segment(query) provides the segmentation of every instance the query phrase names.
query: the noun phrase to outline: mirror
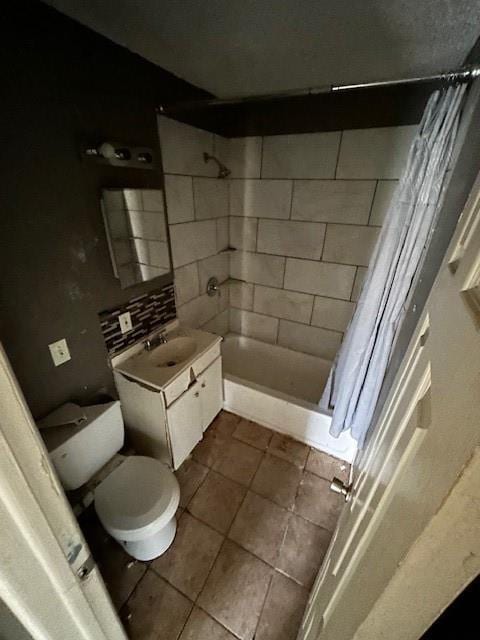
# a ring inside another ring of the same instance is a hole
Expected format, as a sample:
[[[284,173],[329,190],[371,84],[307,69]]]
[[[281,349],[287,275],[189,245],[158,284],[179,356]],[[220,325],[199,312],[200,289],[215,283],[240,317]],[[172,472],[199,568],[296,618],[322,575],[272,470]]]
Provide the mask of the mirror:
[[[126,189],[102,189],[102,209],[112,263],[115,276],[120,279],[121,287],[125,288],[172,272],[163,191],[148,189]]]

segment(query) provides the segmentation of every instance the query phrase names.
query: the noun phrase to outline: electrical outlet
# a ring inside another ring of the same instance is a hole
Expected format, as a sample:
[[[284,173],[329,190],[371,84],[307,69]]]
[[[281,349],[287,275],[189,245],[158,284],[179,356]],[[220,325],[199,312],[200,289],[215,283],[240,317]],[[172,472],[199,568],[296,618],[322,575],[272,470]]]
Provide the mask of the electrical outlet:
[[[122,334],[128,333],[128,332],[132,330],[132,324],[130,312],[126,312],[124,313],[119,315],[119,321],[120,327]]]
[[[55,342],[48,345],[53,362],[56,367],[70,360],[71,358],[69,350],[67,343],[65,339],[60,340]]]

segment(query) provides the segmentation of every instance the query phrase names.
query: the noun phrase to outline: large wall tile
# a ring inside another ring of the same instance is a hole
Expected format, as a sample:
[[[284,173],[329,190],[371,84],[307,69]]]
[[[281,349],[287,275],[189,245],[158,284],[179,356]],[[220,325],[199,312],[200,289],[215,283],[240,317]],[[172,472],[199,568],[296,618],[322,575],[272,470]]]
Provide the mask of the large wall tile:
[[[231,277],[236,279],[263,285],[275,287],[282,287],[285,265],[285,258],[281,257],[253,253],[249,252],[238,251],[231,254],[230,267],[230,273]]]
[[[409,126],[362,129],[344,131],[342,138],[336,177],[350,179],[395,179],[400,178],[403,172],[412,140],[417,130],[417,125]]]
[[[253,308],[254,285],[250,283],[235,281],[230,281],[229,288],[230,306],[246,310],[252,310]]]
[[[282,346],[330,360],[333,360],[340,346],[341,342],[342,334],[324,329],[285,320],[280,320],[280,324],[278,342]]]
[[[230,242],[230,246],[236,249],[247,251],[256,251],[257,231],[257,227],[258,223],[257,219],[251,219],[243,217],[230,217],[229,224],[230,229],[229,234]]]
[[[208,280],[212,277],[216,277],[220,284],[229,278],[229,258],[227,253],[219,253],[219,254],[209,257],[198,262],[198,266],[200,287],[200,291],[203,295],[206,291]]]
[[[217,251],[222,251],[226,249],[229,245],[229,217],[224,217],[216,220],[217,242]]]
[[[349,300],[354,280],[356,267],[337,264],[331,264],[292,258],[287,258],[285,277],[285,288],[290,290]]]
[[[218,335],[225,336],[229,331],[229,313],[228,309],[227,309],[217,315],[206,323],[200,327],[204,330]]]
[[[194,220],[193,187],[193,179],[189,176],[179,176],[166,174],[164,177],[167,203],[167,212],[169,224],[175,224]]]
[[[264,138],[263,149],[262,178],[334,178],[341,132],[325,132],[319,133],[269,136]]]
[[[198,328],[216,316],[218,312],[218,301],[217,297],[210,297],[205,294],[190,301],[183,305],[178,307],[177,312],[178,319],[185,325],[192,328]]]
[[[351,319],[355,308],[355,303],[347,301],[321,297],[315,297],[311,324],[320,327],[344,332],[346,330]]]
[[[213,134],[166,117],[160,116],[158,120],[161,153],[164,172],[188,175],[207,176],[216,176],[218,171],[214,162],[204,163],[203,152],[213,153]]]
[[[219,285],[218,292],[217,297],[218,295],[218,308],[219,312],[222,312],[229,309],[229,300],[230,296],[229,294],[230,288],[228,279]]]
[[[260,219],[258,225],[258,236],[257,249],[259,252],[279,255],[312,259],[319,259],[321,255],[325,233],[325,225],[321,223],[298,222],[290,221],[264,220]]]
[[[272,343],[276,342],[279,321],[278,319],[239,309],[230,308],[230,330],[234,332],[266,342]]]
[[[193,178],[194,196],[195,218],[198,220],[223,217],[228,215],[229,210],[228,199],[228,181],[224,179],[210,178]]]
[[[327,228],[325,243],[322,259],[329,262],[333,262],[345,264],[368,266],[378,235],[379,228],[362,226],[329,224]]]
[[[174,280],[177,306],[182,305],[196,297],[198,297],[200,292],[199,286],[198,267],[196,262],[193,263],[174,270]]]
[[[363,180],[295,180],[294,187],[292,209],[292,219],[351,224],[367,224],[374,194],[376,182]]]
[[[354,282],[351,298],[352,301],[357,302],[359,299],[367,272],[367,267],[358,267]]]
[[[261,160],[261,153],[262,137],[253,137],[233,138],[229,139],[216,136],[214,137],[215,153],[217,156],[227,167],[231,171],[230,178],[260,178]]]
[[[299,322],[309,324],[312,312],[313,300],[313,296],[311,295],[256,285],[255,288],[253,310],[256,312],[284,319],[295,320]]]
[[[235,216],[247,216],[254,217],[288,219],[290,215],[291,198],[292,188],[292,182],[288,180],[230,180],[230,215]]]
[[[216,254],[216,227],[215,220],[207,220],[205,221],[184,223],[170,226],[170,234],[173,258],[173,264],[175,268],[212,255]]]
[[[398,184],[398,180],[393,180],[389,181],[378,181],[369,222],[370,225],[378,226],[382,226],[391,201],[396,188]]]

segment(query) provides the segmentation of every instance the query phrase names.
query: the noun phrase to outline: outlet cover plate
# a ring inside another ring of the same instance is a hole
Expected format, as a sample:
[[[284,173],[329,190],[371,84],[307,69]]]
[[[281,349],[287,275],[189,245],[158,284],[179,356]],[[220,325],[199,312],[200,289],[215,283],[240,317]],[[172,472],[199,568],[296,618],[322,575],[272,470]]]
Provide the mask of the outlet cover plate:
[[[48,345],[53,362],[56,367],[64,363],[70,361],[71,357],[69,350],[68,345],[65,339],[60,340],[55,342]]]
[[[120,328],[122,333],[123,334],[127,333],[133,329],[132,324],[130,312],[126,312],[124,313],[119,315],[118,319],[119,319]]]

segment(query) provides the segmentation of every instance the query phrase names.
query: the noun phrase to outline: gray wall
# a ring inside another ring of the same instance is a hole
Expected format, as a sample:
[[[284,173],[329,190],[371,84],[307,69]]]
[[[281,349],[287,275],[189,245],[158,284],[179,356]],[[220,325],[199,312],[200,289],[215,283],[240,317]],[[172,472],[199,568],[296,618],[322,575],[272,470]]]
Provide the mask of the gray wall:
[[[34,416],[38,417],[68,399],[87,400],[101,388],[113,392],[113,387],[97,313],[159,286],[160,280],[122,290],[112,272],[99,205],[100,187],[161,188],[161,172],[120,169],[82,163],[79,154],[80,142],[95,143],[110,139],[159,148],[154,107],[160,100],[202,95],[198,90],[38,3],[21,2],[2,13],[2,98],[0,105],[2,126],[1,163],[0,336]],[[47,344],[61,338],[67,338],[72,357],[70,362],[54,369]]]

